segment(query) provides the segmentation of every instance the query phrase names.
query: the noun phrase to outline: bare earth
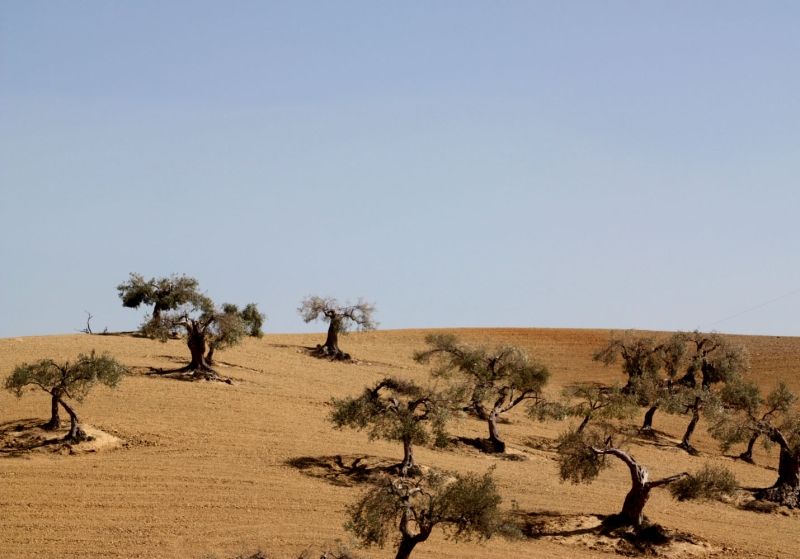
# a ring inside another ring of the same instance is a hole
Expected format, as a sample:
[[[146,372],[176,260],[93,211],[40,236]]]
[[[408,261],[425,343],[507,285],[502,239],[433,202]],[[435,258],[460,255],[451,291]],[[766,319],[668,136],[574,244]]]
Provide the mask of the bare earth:
[[[117,391],[98,387],[76,408],[93,440],[70,447],[37,427],[48,419],[49,397],[43,392],[32,392],[19,399],[4,390],[0,395],[0,556],[5,557],[62,557],[227,558],[260,549],[271,557],[296,557],[303,549],[350,537],[343,529],[344,509],[363,489],[360,475],[372,468],[400,461],[401,445],[368,441],[365,433],[334,430],[326,420],[329,398],[353,394],[389,374],[426,382],[428,370],[410,359],[414,350],[424,348],[425,330],[402,330],[351,334],[340,342],[360,363],[332,363],[307,356],[307,349],[323,341],[324,335],[268,335],[217,355],[220,373],[233,378],[234,384],[183,381],[146,374],[154,369],[170,369],[188,363],[188,351],[183,341],[158,342],[126,335],[73,335],[0,339],[0,376],[5,376],[18,364],[43,358],[72,359],[80,352],[107,351],[134,370]],[[618,512],[629,486],[629,472],[620,462],[590,485],[559,484],[551,441],[568,423],[537,423],[515,409],[501,428],[513,459],[484,455],[465,443],[444,451],[417,449],[417,460],[428,467],[481,472],[493,465],[507,508],[514,499],[532,537],[514,543],[495,538],[484,545],[450,543],[440,531],[414,550],[415,558],[552,557],[611,557],[618,543],[591,535],[601,516]],[[800,558],[800,517],[793,511],[753,512],[718,502],[674,502],[665,491],[656,489],[645,511],[651,520],[688,537],[661,554],[667,556]],[[607,330],[528,329],[456,330],[469,341],[522,345],[551,368],[551,393],[579,380],[623,381],[619,366],[605,367],[591,361],[592,350],[609,338]],[[637,440],[630,450],[655,478],[699,469],[705,461],[730,467],[745,487],[767,487],[776,480],[777,452],[757,448],[755,466],[721,455],[701,425],[694,437],[702,456],[692,457],[675,447],[689,419],[658,413],[655,418],[658,441]],[[800,392],[800,338],[736,336],[751,350],[754,378],[768,391],[782,378]],[[454,437],[486,437],[485,423],[466,418],[451,428]],[[376,558],[394,557],[392,548],[368,550]]]

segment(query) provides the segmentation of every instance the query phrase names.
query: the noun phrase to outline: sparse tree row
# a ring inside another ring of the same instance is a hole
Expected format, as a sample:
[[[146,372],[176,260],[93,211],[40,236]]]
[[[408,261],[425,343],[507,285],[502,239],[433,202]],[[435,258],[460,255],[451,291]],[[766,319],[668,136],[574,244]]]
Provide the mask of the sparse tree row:
[[[370,440],[381,439],[398,443],[398,464],[372,480],[356,502],[346,507],[346,528],[365,546],[395,543],[397,559],[408,559],[416,546],[425,542],[437,526],[455,540],[486,539],[494,536],[523,537],[513,510],[501,510],[502,499],[491,470],[481,473],[448,472],[416,462],[414,448],[424,444],[443,451],[466,439],[453,439],[447,429],[451,422],[470,416],[485,422],[486,439],[471,443],[483,452],[508,456],[509,442],[500,434],[500,418],[518,406],[526,408],[527,417],[540,421],[574,419],[556,441],[557,476],[563,481],[589,484],[613,463],[624,465],[630,472],[630,485],[618,511],[602,523],[605,535],[638,534],[653,528],[644,513],[652,490],[667,486],[675,499],[716,498],[735,491],[737,483],[728,470],[707,466],[695,473],[677,472],[660,479],[651,480],[647,466],[635,458],[628,444],[637,437],[657,437],[653,424],[657,412],[684,416],[688,422],[678,447],[697,455],[691,439],[702,418],[724,453],[739,443],[747,447],[738,458],[752,462],[752,449],[757,442],[780,449],[774,486],[756,491],[755,498],[791,507],[800,507],[800,413],[796,396],[782,383],[765,397],[749,378],[750,364],[747,350],[716,333],[682,332],[661,338],[631,331],[612,336],[591,358],[605,365],[620,364],[622,377],[612,385],[588,382],[566,387],[553,397],[545,392],[551,375],[547,367],[522,348],[504,344],[493,347],[468,343],[449,333],[427,335],[424,346],[409,357],[430,369],[425,384],[390,375],[365,387],[354,387],[355,395],[331,399],[330,421],[336,429],[365,430]],[[135,273],[117,288],[124,307],[137,308],[145,304],[149,310],[136,334],[163,342],[182,337],[189,350],[188,366],[158,374],[175,373],[192,379],[223,380],[215,368],[216,353],[241,343],[248,336],[260,338],[265,317],[254,302],[242,307],[228,303],[217,305],[200,289],[198,280],[184,276],[146,279]],[[87,437],[71,401],[82,401],[97,383],[116,389],[129,370],[109,355],[91,353],[63,363],[48,359],[18,365],[5,380],[5,388],[20,397],[28,387],[46,392],[50,398],[50,419],[42,426],[53,431],[61,427],[60,409],[71,418],[66,440],[76,444]],[[355,304],[309,295],[297,310],[305,323],[320,320],[328,324],[326,342],[308,350],[310,355],[335,361],[355,361],[339,347],[340,337],[353,328],[361,331],[376,329],[375,305],[360,299]],[[348,551],[326,552],[322,557],[356,557]],[[628,424],[643,411],[645,420],[637,430]]]

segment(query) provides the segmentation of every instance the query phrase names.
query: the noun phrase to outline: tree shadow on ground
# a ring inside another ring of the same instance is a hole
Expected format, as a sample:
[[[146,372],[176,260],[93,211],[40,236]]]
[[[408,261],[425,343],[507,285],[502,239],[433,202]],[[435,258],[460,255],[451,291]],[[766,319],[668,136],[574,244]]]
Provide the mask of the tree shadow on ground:
[[[367,483],[375,483],[385,474],[395,472],[399,465],[386,459],[382,459],[365,455],[330,455],[328,456],[308,456],[298,457],[287,460],[285,464],[298,470],[302,473],[311,477],[322,479],[334,485],[349,487]]]
[[[184,358],[172,355],[158,355],[157,358],[162,359],[176,363],[185,363],[186,359]]]
[[[45,431],[41,428],[46,422],[39,418],[25,418],[27,419],[8,421],[0,424],[0,456],[7,457],[17,457],[25,455],[34,450],[46,447],[60,447],[65,445],[64,432],[58,431]]]
[[[558,442],[554,439],[543,437],[537,437],[531,436],[525,441],[525,445],[530,448],[544,452],[555,453],[558,449]]]
[[[450,441],[452,446],[456,449],[474,449],[481,453],[500,459],[514,461],[523,461],[529,459],[525,455],[519,452],[511,452],[507,446],[506,452],[500,453],[495,451],[491,442],[487,439],[482,438],[456,437]]]
[[[181,368],[171,369],[164,369],[152,367],[145,370],[144,375],[149,376],[162,377],[182,381],[193,382],[202,380],[219,382],[231,385],[233,384],[233,379],[220,376],[215,370],[191,370],[186,366]]]
[[[621,523],[619,515],[579,514],[564,514],[553,511],[546,510],[526,513],[519,510],[516,515],[519,527],[525,537],[537,540],[549,540],[567,545],[587,546],[589,549],[603,551],[629,556],[657,556],[675,554],[687,551],[694,555],[702,555],[714,551],[710,546],[689,534],[667,529],[659,525],[646,522],[641,528],[637,529]]]

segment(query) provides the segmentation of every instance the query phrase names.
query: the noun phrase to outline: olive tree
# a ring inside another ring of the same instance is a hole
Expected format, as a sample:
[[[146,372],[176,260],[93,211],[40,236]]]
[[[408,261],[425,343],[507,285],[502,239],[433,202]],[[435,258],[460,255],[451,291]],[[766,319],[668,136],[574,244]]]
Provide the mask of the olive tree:
[[[630,329],[620,336],[613,334],[607,343],[595,351],[593,359],[608,366],[621,360],[622,371],[627,377],[626,385],[622,389],[624,393],[636,396],[639,405],[648,407],[640,432],[652,432],[653,415],[670,395],[669,378],[674,377],[686,358],[686,346],[679,337],[674,336],[666,340],[659,340],[654,336],[638,334]]]
[[[182,275],[173,274],[168,277],[146,279],[141,274],[131,273],[128,281],[121,284],[117,287],[118,292],[124,307],[137,309],[142,305],[153,305],[152,320],[159,321],[162,311],[170,311],[198,299],[201,295],[198,290],[200,285],[196,279]]]
[[[408,559],[417,544],[426,541],[436,526],[441,526],[447,535],[456,541],[467,540],[472,538],[487,539],[497,533],[505,535],[513,533],[499,507],[501,499],[490,470],[482,476],[473,473],[463,474],[431,470],[426,476],[413,478],[390,478],[364,493],[357,502],[346,509],[349,519],[345,526],[350,531],[366,546],[376,545],[382,548],[398,529],[396,559]]]
[[[221,380],[209,361],[206,351],[208,349],[213,356],[213,349],[222,349],[239,344],[248,333],[247,324],[238,312],[233,312],[234,306],[224,304],[222,308],[217,308],[209,297],[201,295],[173,310],[162,313],[158,320],[153,319],[143,325],[141,331],[146,336],[164,342],[171,336],[180,334],[184,335],[191,355],[191,362],[179,371],[189,373],[194,377],[210,380]]]
[[[429,349],[414,353],[414,360],[423,363],[435,360],[432,376],[452,379],[457,376],[456,382],[464,382],[464,389],[471,394],[470,407],[488,423],[489,441],[493,450],[501,453],[505,451],[505,442],[501,439],[497,425],[499,416],[523,402],[536,402],[542,398],[542,390],[549,380],[549,372],[546,366],[531,359],[523,348],[505,345],[490,349],[484,346],[473,346],[460,341],[455,335],[439,333],[426,336]]]
[[[757,385],[750,382],[731,383],[721,390],[720,405],[707,411],[712,420],[710,431],[713,437],[718,440],[723,451],[738,443],[748,441],[748,451],[752,453],[752,446],[760,436],[767,447],[777,444],[780,450],[778,469],[778,478],[773,486],[757,493],[757,497],[792,507],[800,507],[800,410],[796,410],[797,396],[781,381],[778,387],[763,398]]]
[[[608,524],[616,526],[631,526],[635,529],[641,528],[645,519],[644,510],[652,489],[669,484],[689,475],[685,472],[660,479],[651,481],[646,467],[638,463],[630,453],[614,445],[611,437],[604,439],[597,431],[591,430],[579,432],[569,430],[559,437],[558,458],[559,474],[562,481],[568,480],[574,483],[590,483],[609,465],[607,457],[611,456],[619,460],[628,467],[631,477],[631,487],[625,498],[621,512],[608,520]]]
[[[715,386],[739,383],[743,375],[750,370],[749,354],[744,346],[735,346],[722,336],[715,333],[707,334],[695,331],[689,334],[680,334],[675,338],[688,347],[686,360],[688,364],[684,373],[674,384],[674,400],[683,413],[691,413],[692,417],[679,446],[692,454],[697,452],[691,444],[691,439],[705,405],[713,405],[718,396]]]
[[[576,430],[580,434],[593,419],[608,420],[624,420],[633,418],[637,411],[636,399],[625,392],[618,386],[605,386],[589,383],[580,383],[566,388],[562,392],[562,397],[560,401],[550,401],[543,399],[529,407],[528,411],[530,416],[541,421],[548,419],[555,419],[560,420],[570,416],[582,420]]]
[[[51,395],[51,418],[43,427],[49,430],[57,430],[61,425],[59,406],[67,412],[71,420],[70,431],[64,439],[77,442],[86,438],[86,432],[81,428],[77,413],[73,407],[67,402],[66,398],[82,402],[95,384],[100,383],[115,389],[128,372],[126,367],[114,359],[107,353],[97,356],[93,350],[89,356],[80,354],[75,361],[59,363],[51,359],[44,359],[32,364],[24,363],[15,367],[14,371],[5,379],[5,389],[11,391],[18,397],[22,396],[26,387],[38,388]]]
[[[339,334],[346,334],[352,326],[361,331],[375,330],[379,324],[372,318],[376,310],[375,305],[367,302],[360,297],[355,305],[347,303],[341,306],[336,298],[328,297],[308,296],[301,302],[301,306],[297,309],[305,323],[309,323],[313,321],[320,320],[329,324],[325,345],[318,345],[315,352],[317,356],[340,360],[350,359],[350,355],[341,351],[339,347]]]
[[[399,466],[402,475],[406,475],[409,470],[419,468],[414,458],[414,445],[433,443],[441,448],[448,444],[446,425],[451,417],[452,407],[452,399],[447,394],[418,386],[414,382],[393,378],[385,378],[372,388],[365,388],[361,396],[339,399],[333,398],[331,402],[333,409],[328,419],[338,428],[348,427],[360,430],[368,428],[370,440],[380,439],[402,442],[405,456]]]

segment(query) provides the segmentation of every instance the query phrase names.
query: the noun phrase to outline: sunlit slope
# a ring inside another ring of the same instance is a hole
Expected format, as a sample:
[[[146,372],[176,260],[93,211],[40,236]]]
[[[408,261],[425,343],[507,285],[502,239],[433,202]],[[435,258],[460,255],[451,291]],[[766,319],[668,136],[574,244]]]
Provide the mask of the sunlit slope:
[[[3,557],[228,557],[257,547],[277,557],[293,557],[306,547],[349,535],[343,530],[344,508],[362,489],[308,475],[295,465],[337,455],[399,461],[403,453],[399,444],[368,441],[365,433],[333,430],[327,421],[328,399],[355,393],[389,374],[426,382],[428,370],[411,359],[414,350],[424,348],[424,329],[353,334],[341,340],[341,348],[360,360],[358,364],[332,363],[307,356],[305,348],[321,343],[325,335],[268,335],[217,355],[220,373],[233,378],[235,383],[185,382],[145,374],[152,368],[171,369],[189,361],[183,341],[158,342],[126,335],[93,336],[81,335],[0,339],[0,375],[5,376],[19,363],[44,358],[69,359],[84,351],[107,351],[134,370],[117,391],[98,386],[77,409],[83,421],[129,442],[125,448],[86,454],[66,455],[47,451],[21,456],[0,455],[0,547]],[[590,486],[559,484],[551,454],[530,445],[557,435],[568,423],[536,423],[515,409],[500,428],[510,448],[526,453],[527,461],[502,460],[470,450],[437,451],[419,448],[416,457],[421,464],[449,469],[483,471],[493,465],[507,507],[514,498],[522,511],[608,514],[618,511],[628,487],[629,473],[618,463]],[[721,547],[733,547],[765,557],[796,557],[800,517],[758,514],[715,503],[676,503],[664,491],[655,491],[646,512],[656,522],[698,535]],[[609,338],[607,330],[535,329],[466,329],[453,331],[471,342],[519,344],[551,368],[551,392],[578,381],[623,381],[618,366],[605,367],[591,360],[592,350]],[[745,486],[768,486],[774,481],[778,454],[757,450],[755,467],[723,457],[700,425],[694,442],[703,454],[695,458],[667,445],[636,445],[631,452],[658,477],[699,468],[706,460],[731,467]],[[439,531],[414,551],[414,557],[609,557],[604,553],[533,540],[510,543],[494,539],[484,546],[448,542]],[[781,378],[800,392],[800,338],[735,336],[751,351],[754,378],[768,390]],[[44,392],[32,392],[19,399],[4,390],[0,395],[0,429],[6,432],[25,420],[47,420],[50,402]],[[688,419],[657,414],[654,427],[679,440]],[[468,418],[452,428],[454,436],[486,437],[485,424]],[[377,558],[394,556],[389,548],[370,552]]]

